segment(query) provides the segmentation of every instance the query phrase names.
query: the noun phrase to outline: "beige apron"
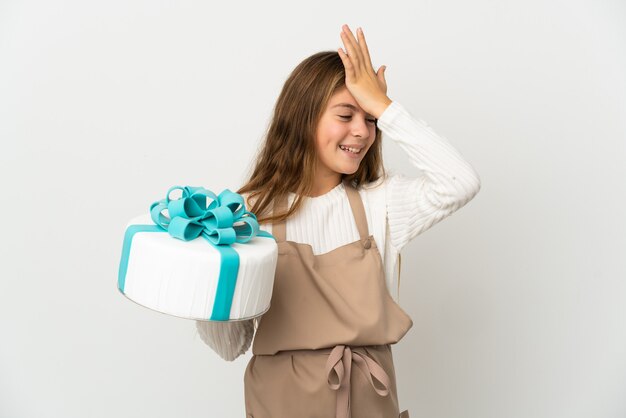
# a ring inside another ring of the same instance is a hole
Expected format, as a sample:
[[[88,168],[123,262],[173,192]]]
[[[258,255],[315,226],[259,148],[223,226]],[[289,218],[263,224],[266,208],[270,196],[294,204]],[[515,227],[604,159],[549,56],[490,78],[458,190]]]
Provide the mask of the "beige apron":
[[[310,245],[285,240],[286,226],[284,221],[273,224],[272,233],[277,241],[279,254],[270,308],[261,318],[252,346],[253,354],[245,370],[244,381],[246,418],[409,418],[408,411],[399,412],[394,365],[392,357],[391,345],[399,341],[413,325],[412,320],[391,297],[386,285],[382,260],[373,236],[369,234],[363,203],[357,190],[344,179],[344,185],[361,239],[320,255],[314,255]],[[274,210],[282,212],[288,203],[285,199],[275,203]]]

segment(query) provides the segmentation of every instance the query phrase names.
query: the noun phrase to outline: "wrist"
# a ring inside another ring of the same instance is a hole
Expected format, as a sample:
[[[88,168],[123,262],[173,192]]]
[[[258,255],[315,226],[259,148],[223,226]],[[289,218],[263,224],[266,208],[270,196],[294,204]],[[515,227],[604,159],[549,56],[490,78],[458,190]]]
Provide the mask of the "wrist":
[[[377,119],[381,118],[380,117],[391,103],[393,101],[386,96],[385,97],[378,100],[372,105],[371,110],[369,113]]]

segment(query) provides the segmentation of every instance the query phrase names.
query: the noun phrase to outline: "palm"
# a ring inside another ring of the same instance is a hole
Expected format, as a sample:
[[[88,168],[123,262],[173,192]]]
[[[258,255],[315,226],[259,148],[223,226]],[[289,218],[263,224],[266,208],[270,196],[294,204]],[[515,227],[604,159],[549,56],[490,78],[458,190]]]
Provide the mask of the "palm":
[[[372,65],[370,56],[365,38],[362,31],[357,31],[358,41],[354,36],[347,25],[343,25],[341,36],[347,53],[339,49],[339,54],[344,65],[346,76],[346,86],[357,102],[366,110],[378,101],[386,99],[387,88],[387,84],[384,76],[385,66],[381,66],[376,73]]]

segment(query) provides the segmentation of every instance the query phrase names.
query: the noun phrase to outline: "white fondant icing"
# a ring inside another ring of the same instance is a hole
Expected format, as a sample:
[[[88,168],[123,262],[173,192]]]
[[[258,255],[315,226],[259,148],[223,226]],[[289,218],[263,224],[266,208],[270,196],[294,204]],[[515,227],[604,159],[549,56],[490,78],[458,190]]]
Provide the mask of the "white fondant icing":
[[[171,237],[166,231],[161,232],[139,232],[134,235],[130,250],[124,289],[124,294],[130,299],[141,305],[160,312],[189,319],[204,320],[210,319],[216,292],[220,268],[220,254],[214,246],[202,238],[184,241]],[[230,320],[241,320],[259,316],[269,309],[278,254],[277,245],[273,238],[255,236],[252,240],[245,244],[235,243],[230,246],[239,253],[240,263],[230,314]],[[153,225],[150,214],[134,217],[126,226],[135,224]]]

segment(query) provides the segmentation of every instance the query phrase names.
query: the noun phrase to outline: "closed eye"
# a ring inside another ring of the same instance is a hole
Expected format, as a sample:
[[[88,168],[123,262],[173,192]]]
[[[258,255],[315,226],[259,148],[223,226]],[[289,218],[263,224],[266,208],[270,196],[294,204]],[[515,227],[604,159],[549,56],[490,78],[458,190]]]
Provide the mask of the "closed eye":
[[[339,115],[339,117],[346,119],[350,119],[352,117],[350,116]],[[368,122],[372,123],[376,123],[377,121],[377,119],[367,119]]]

